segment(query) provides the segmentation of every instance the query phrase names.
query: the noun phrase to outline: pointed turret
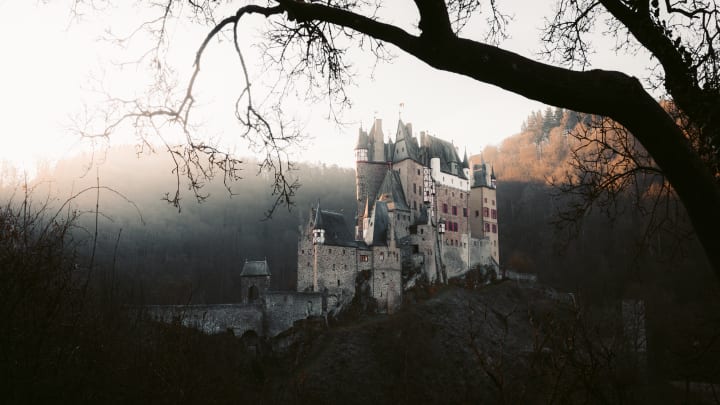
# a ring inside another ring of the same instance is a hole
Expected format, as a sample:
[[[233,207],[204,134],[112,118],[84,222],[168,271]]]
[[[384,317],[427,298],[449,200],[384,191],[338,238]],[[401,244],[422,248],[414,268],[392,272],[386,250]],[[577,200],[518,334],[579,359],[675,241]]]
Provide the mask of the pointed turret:
[[[470,175],[469,160],[467,154],[467,149],[465,148],[463,160],[461,164],[461,168],[465,178],[470,179]]]
[[[496,188],[496,178],[494,170],[494,166],[491,166],[491,177],[490,175],[491,182],[491,186],[492,188]]]
[[[369,135],[361,128],[359,129],[358,140],[355,149],[356,161],[368,161],[369,139]]]
[[[321,213],[320,202],[318,201],[314,223],[313,234],[313,244],[324,244],[325,240],[325,231]]]

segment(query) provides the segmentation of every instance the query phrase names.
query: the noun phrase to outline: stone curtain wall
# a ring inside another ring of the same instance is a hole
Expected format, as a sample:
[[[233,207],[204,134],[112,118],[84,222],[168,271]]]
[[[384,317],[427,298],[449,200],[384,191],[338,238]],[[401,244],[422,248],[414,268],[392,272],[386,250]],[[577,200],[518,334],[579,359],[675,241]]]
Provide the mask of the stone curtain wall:
[[[230,304],[208,305],[152,305],[144,307],[151,319],[168,324],[177,323],[183,326],[197,329],[208,334],[217,334],[231,331],[237,336],[241,336],[248,331],[253,331],[259,335],[263,335],[263,306],[259,304]]]
[[[265,297],[264,314],[265,312],[264,331],[266,336],[274,336],[292,327],[294,322],[298,320],[307,318],[309,316],[322,316],[323,298],[321,293],[281,292],[268,292]]]

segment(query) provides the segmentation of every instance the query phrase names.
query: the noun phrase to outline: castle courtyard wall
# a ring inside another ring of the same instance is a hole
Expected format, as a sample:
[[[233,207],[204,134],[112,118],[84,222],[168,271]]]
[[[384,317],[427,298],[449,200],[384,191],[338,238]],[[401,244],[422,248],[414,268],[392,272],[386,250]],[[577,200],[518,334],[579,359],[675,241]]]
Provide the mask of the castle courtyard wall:
[[[242,336],[245,332],[253,331],[259,335],[263,335],[263,307],[261,303],[254,304],[226,304],[204,305],[151,305],[143,307],[151,319],[161,322],[171,324],[176,322],[185,327],[197,329],[207,334],[217,334],[232,331],[235,336]]]
[[[298,320],[307,318],[309,316],[321,316],[323,313],[323,293],[289,292],[278,292],[268,291],[264,298],[264,331],[266,336],[274,336],[292,327],[294,322]]]

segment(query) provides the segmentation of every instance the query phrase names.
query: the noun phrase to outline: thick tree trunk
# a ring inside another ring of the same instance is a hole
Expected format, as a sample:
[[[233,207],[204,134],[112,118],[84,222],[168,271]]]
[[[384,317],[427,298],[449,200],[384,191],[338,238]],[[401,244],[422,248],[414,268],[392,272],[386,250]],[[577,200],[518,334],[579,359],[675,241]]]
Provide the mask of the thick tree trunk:
[[[582,72],[551,66],[496,47],[451,35],[439,35],[425,31],[418,38],[397,27],[380,22],[352,12],[313,3],[279,0],[282,7],[291,11],[293,18],[301,20],[319,20],[349,28],[366,35],[391,43],[435,68],[464,75],[544,103],[577,111],[609,117],[623,125],[640,141],[662,170],[684,204],[699,239],[716,274],[720,279],[720,185],[709,168],[700,158],[675,122],[643,88],[637,79],[619,72],[595,70]],[[433,27],[443,27],[430,7],[438,1],[426,2],[416,1],[421,15],[421,22]]]

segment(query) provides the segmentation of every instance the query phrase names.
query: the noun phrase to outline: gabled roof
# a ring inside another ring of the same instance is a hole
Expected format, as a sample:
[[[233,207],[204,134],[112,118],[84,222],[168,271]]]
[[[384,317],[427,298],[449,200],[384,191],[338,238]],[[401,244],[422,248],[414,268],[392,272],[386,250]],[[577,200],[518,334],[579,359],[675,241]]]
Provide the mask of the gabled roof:
[[[247,261],[247,259],[240,274],[241,277],[264,276],[270,276],[269,267],[266,260],[260,261]]]
[[[428,161],[428,162],[422,162],[429,166],[429,161],[432,158],[440,158],[440,171],[450,174],[455,175],[463,179],[467,179],[462,169],[462,161],[459,156],[455,147],[452,143],[435,137],[430,135],[425,134],[423,137],[421,146],[424,150],[425,157]],[[451,169],[451,163],[456,163],[457,171],[455,174]]]
[[[347,225],[343,214],[325,210],[318,209],[316,211],[316,217],[313,229],[324,229],[325,245],[342,246],[346,246],[350,247],[355,246],[355,240]]]
[[[415,137],[413,137],[410,124],[405,124],[399,119],[396,133],[395,148],[391,161],[396,162],[409,158],[422,164],[420,160],[419,146]],[[405,150],[401,153],[398,153],[398,145],[402,145],[401,148]]]
[[[393,206],[387,208],[410,211],[410,207],[407,204],[403,189],[401,180],[397,171],[393,170],[388,170],[382,183],[378,191],[378,199],[386,202],[387,203],[392,202]]]

